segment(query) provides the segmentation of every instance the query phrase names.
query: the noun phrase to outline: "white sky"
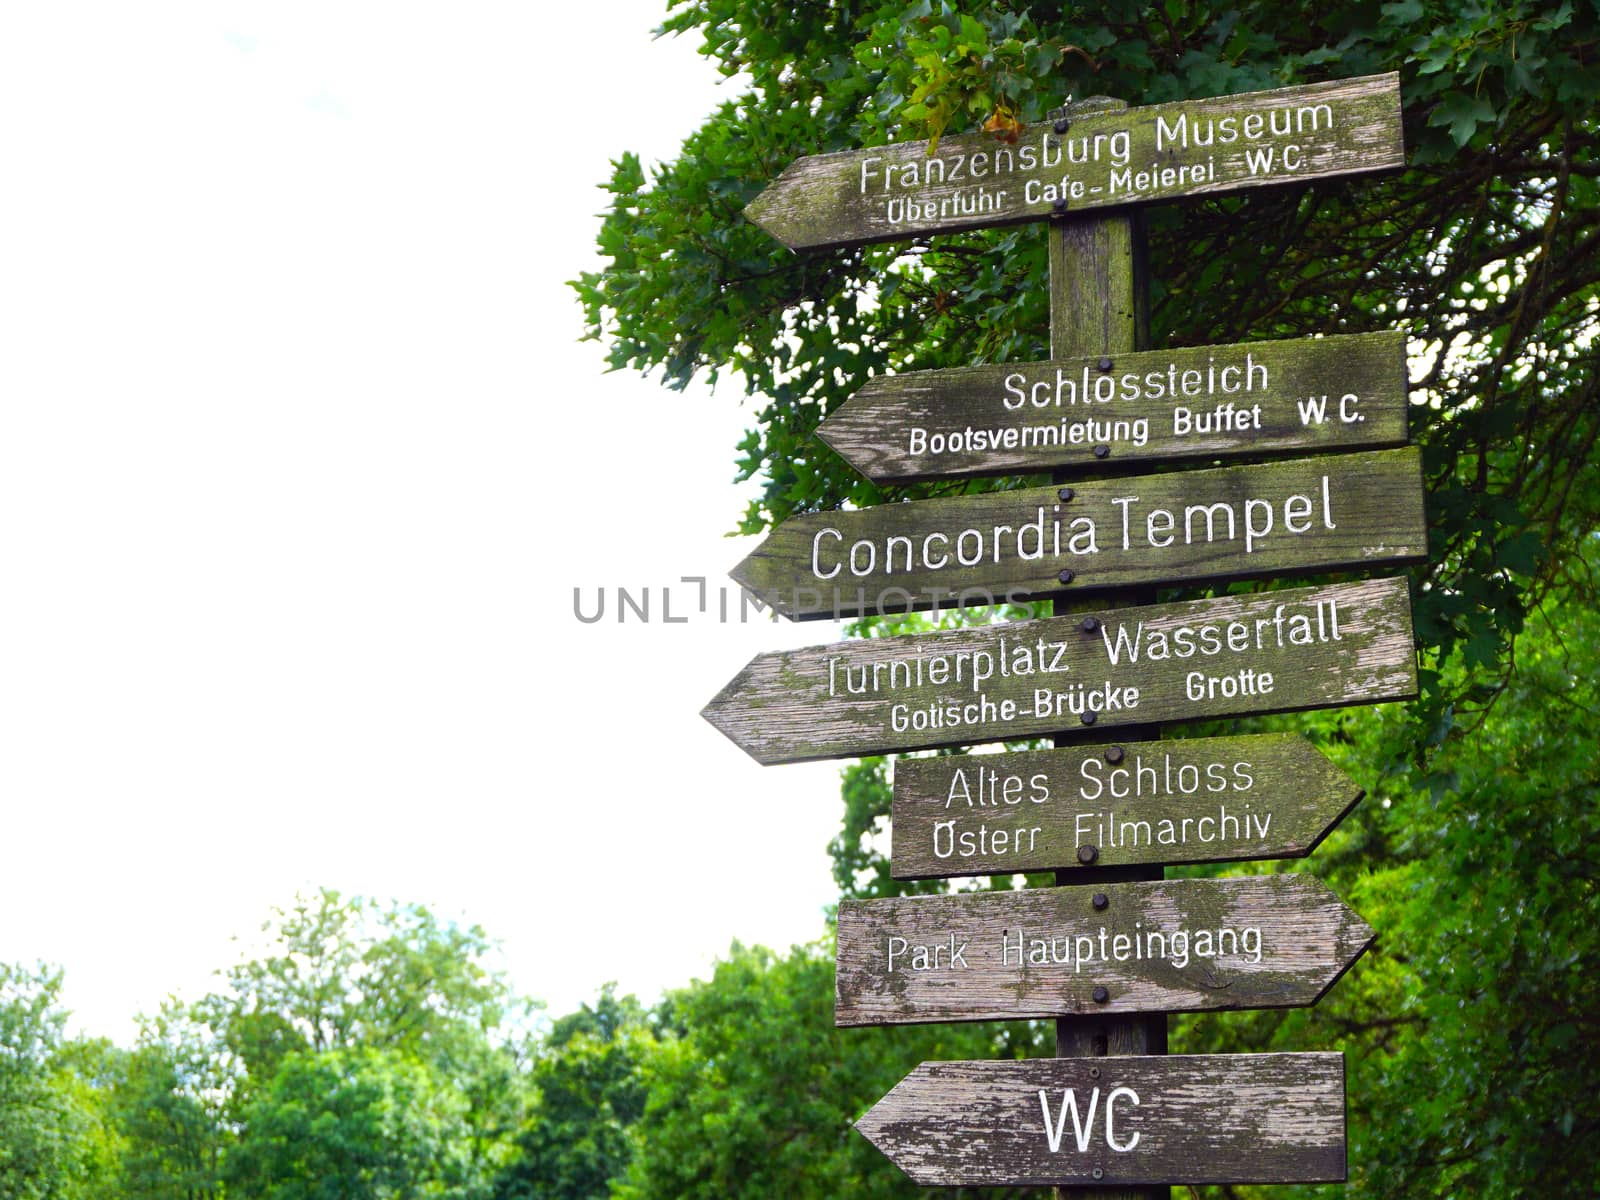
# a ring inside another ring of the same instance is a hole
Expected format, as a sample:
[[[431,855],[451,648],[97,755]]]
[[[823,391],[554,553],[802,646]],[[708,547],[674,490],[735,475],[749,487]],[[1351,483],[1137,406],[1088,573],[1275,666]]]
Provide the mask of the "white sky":
[[[689,41],[652,42],[664,0],[566,4],[11,4],[0,18],[0,157],[6,181],[0,231],[0,960],[61,963],[77,1030],[130,1040],[134,1017],[171,992],[198,997],[276,906],[316,886],[421,903],[498,937],[515,987],[566,1012],[610,978],[646,998],[704,972],[734,938],[783,947],[821,932],[821,908],[835,898],[824,847],[839,825],[838,764],[760,768],[697,716],[699,708],[757,651],[832,640],[836,625],[627,624],[577,622],[572,588],[660,587],[697,574],[719,583],[745,550],[722,536],[742,509],[732,448],[751,415],[736,385],[680,396],[636,376],[604,376],[566,281],[589,265],[608,160],[626,149],[665,158],[727,92]]]

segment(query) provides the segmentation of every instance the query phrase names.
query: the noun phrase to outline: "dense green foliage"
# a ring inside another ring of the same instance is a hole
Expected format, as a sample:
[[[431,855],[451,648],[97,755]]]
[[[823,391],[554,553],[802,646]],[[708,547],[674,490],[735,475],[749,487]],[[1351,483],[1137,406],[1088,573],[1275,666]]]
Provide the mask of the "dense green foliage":
[[[950,1026],[873,1030],[833,1028],[833,946],[796,947],[786,958],[736,945],[709,980],[668,996],[661,1009],[665,1035],[641,1066],[647,1095],[644,1113],[633,1131],[634,1160],[612,1195],[630,1200],[669,1196],[714,1200],[733,1195],[794,1197],[815,1200],[848,1195],[875,1198],[924,1194],[849,1127],[856,1117],[922,1059],[1013,1056],[1029,1048],[1029,1027]]]
[[[63,1040],[57,975],[0,967],[0,1070],[0,1113],[0,1197],[112,1197],[158,1200],[340,1200],[412,1197],[487,1198],[516,1151],[514,1138],[527,1107],[524,1010],[483,960],[491,948],[480,930],[443,925],[414,905],[385,908],[327,890],[299,900],[265,926],[269,949],[226,970],[227,989],[188,1004],[172,1001],[145,1019],[133,1049]]]
[[[656,1049],[656,1020],[631,996],[619,998],[608,984],[594,1004],[556,1020],[541,1043],[532,1070],[534,1106],[519,1137],[519,1154],[497,1183],[497,1200],[572,1200],[606,1194],[608,1180],[620,1174],[629,1162],[629,1130],[642,1116],[647,1088],[641,1076],[641,1063]]]
[[[80,1063],[92,1071],[96,1047],[64,1045],[63,1032],[66,1016],[56,1003],[61,983],[60,972],[0,964],[0,1195],[10,1200],[70,1200],[97,1195],[93,1185],[106,1169],[107,1151],[92,1094],[75,1068]]]
[[[1435,537],[1433,560],[1418,579],[1417,622],[1425,647],[1487,668],[1499,664],[1523,617],[1600,514],[1594,447],[1600,427],[1595,341],[1600,289],[1600,145],[1593,102],[1600,93],[1600,5],[1593,0],[1290,2],[1037,4],[896,2],[794,6],[761,0],[683,0],[665,28],[698,34],[719,69],[749,83],[685,141],[681,156],[647,176],[634,156],[619,159],[599,244],[608,264],[578,281],[591,335],[607,342],[612,365],[658,371],[668,385],[733,372],[758,402],[758,422],[739,446],[742,475],[766,480],[740,527],[753,533],[796,512],[951,488],[882,489],[865,482],[811,436],[819,420],[873,373],[1045,357],[1047,317],[1042,230],[1035,225],[853,250],[791,254],[740,217],[741,209],[796,156],[980,126],[997,113],[1035,120],[1069,95],[1107,94],[1142,104],[1394,70],[1401,74],[1409,170],[1395,176],[1322,181],[1149,208],[1152,345],[1173,346],[1390,328],[1407,330],[1415,357],[1413,432],[1425,448]],[[958,484],[959,489],[1015,485],[1010,480]]]

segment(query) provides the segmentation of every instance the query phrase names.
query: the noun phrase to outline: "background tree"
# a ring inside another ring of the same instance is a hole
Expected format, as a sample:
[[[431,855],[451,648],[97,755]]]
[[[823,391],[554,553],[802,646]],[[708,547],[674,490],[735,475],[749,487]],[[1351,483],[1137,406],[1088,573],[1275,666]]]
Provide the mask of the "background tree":
[[[517,1158],[496,1183],[495,1200],[574,1200],[607,1194],[608,1181],[623,1174],[630,1156],[629,1130],[642,1114],[647,1089],[640,1064],[655,1049],[655,1020],[632,995],[618,998],[613,984],[606,984],[593,1006],[584,1003],[577,1011],[555,1021],[540,1042],[531,1071],[532,1106],[518,1140]]]
[[[42,966],[36,968],[0,963],[0,1195],[10,1200],[76,1200],[105,1194],[113,1149],[103,1122],[97,1071],[109,1049],[102,1045],[67,1044],[63,1033],[67,1014],[58,1007],[61,972]]]
[[[385,906],[325,889],[276,914],[263,930],[271,935],[271,949],[226,971],[228,989],[199,1001],[193,1013],[237,1057],[243,1069],[229,1102],[229,1119],[239,1132],[225,1164],[229,1194],[283,1200],[340,1195],[381,1197],[444,1196],[465,1200],[488,1195],[495,1175],[508,1159],[521,1114],[519,1007],[501,975],[485,964],[492,947],[482,930],[441,923],[415,904]],[[320,1192],[304,1190],[319,1178],[336,1181]]]
[[[423,1063],[392,1048],[361,1046],[285,1055],[264,1085],[255,1088],[242,1111],[244,1129],[228,1163],[229,1193],[272,1200],[404,1200],[420,1197],[473,1197],[486,1195],[483,1179],[475,1177],[464,1157],[470,1147],[463,1097]]]
[[[225,1107],[237,1080],[237,1062],[217,1038],[193,1020],[184,1006],[169,1000],[154,1018],[143,1019],[138,1045],[122,1056],[112,1089],[110,1108],[123,1143],[118,1159],[118,1195],[125,1200],[161,1200],[177,1196],[185,1200],[217,1200],[222,1195],[221,1160],[227,1138]]]
[[[919,1188],[851,1128],[852,1121],[924,1058],[1013,1057],[1031,1045],[1031,1025],[936,1025],[890,1029],[836,1029],[833,1025],[833,947],[831,941],[793,948],[787,956],[736,944],[709,979],[670,994],[660,1007],[664,1036],[648,1051],[639,1074],[647,1090],[643,1113],[632,1127],[633,1158],[611,1192],[619,1200],[670,1197],[720,1199],[727,1197],[865,1198],[979,1194]],[[986,1188],[984,1196],[1002,1197],[1021,1193]]]

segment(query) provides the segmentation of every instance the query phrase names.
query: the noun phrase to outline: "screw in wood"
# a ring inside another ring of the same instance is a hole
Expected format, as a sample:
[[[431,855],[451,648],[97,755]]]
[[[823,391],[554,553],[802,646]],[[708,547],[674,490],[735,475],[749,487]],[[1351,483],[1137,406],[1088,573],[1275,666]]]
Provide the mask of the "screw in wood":
[[[1109,357],[1101,357],[1098,361],[1097,365],[1100,372],[1104,373],[1108,373],[1113,370],[1114,364],[1113,360]]]
[[[1097,1166],[1093,1168],[1091,1173],[1094,1180],[1098,1181],[1102,1179],[1104,1174],[1103,1169]]]
[[[1064,134],[1068,132],[1071,124],[1070,119],[1063,117],[1055,121],[1053,127],[1056,134]]]
[[[1058,574],[1058,581],[1063,584],[1070,584],[1075,577],[1075,573],[1070,569],[1062,569]]]
[[[1091,709],[1084,712],[1081,716],[1081,722],[1085,725],[1093,725],[1097,719],[1097,715],[1096,711]]]
[[[1110,453],[1110,446],[1101,443],[1093,448],[1093,455],[1098,459],[1104,459],[1108,457]]]
[[[1092,998],[1096,1004],[1103,1004],[1109,1001],[1109,991],[1104,985],[1098,985],[1093,989]]]
[[[1068,208],[1068,203],[1066,199],[1062,198],[1054,201],[1052,205],[1052,217],[1061,217],[1066,215]]]
[[[1081,630],[1086,633],[1095,633],[1100,627],[1100,623],[1097,617],[1091,615],[1084,618],[1080,623]]]
[[[1104,755],[1106,761],[1112,764],[1116,764],[1121,762],[1126,754],[1121,746],[1110,746],[1105,750]]]
[[[1108,906],[1109,900],[1106,894],[1102,893],[1095,893],[1092,897],[1091,901],[1093,908],[1097,911],[1104,911]]]
[[[1065,502],[1069,502],[1075,498],[1075,490],[1069,486],[1067,487],[1061,487],[1058,491],[1058,496],[1061,501]]]
[[[1098,1079],[1100,1076],[1100,1068],[1096,1067],[1091,1067],[1089,1070],[1089,1075],[1091,1079]]]
[[[1092,864],[1097,860],[1098,854],[1097,848],[1091,844],[1084,844],[1079,847],[1077,851],[1077,858],[1080,863],[1087,866]]]

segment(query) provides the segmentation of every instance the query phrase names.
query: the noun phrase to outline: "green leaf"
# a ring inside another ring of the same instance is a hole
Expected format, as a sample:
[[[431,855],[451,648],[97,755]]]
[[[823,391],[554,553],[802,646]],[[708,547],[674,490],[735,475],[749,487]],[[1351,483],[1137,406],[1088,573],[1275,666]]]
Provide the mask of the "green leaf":
[[[1459,148],[1471,141],[1479,124],[1493,123],[1498,119],[1495,109],[1483,98],[1457,93],[1446,97],[1430,114],[1428,124],[1447,128],[1452,139]]]

